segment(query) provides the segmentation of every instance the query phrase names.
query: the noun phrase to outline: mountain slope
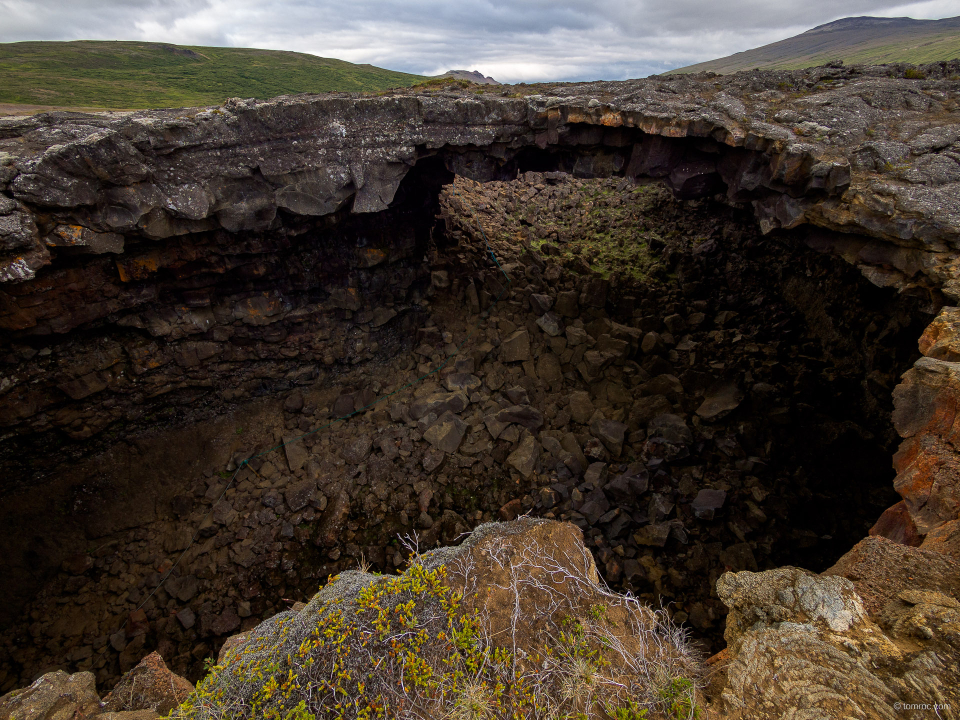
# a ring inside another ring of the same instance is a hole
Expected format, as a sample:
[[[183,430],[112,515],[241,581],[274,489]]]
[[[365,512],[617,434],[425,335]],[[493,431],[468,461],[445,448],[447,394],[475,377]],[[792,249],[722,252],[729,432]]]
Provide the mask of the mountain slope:
[[[340,91],[379,91],[394,87],[412,85],[424,77],[295,52],[237,48],[191,47],[145,42],[75,41],[71,42],[24,42],[0,44],[0,103],[136,109],[141,108],[191,106],[217,104],[230,97],[268,98],[290,93]]]
[[[684,67],[673,71],[684,73],[709,71],[724,74],[756,68],[767,69],[797,69],[819,65],[834,60],[842,60],[846,63],[880,64],[901,62],[918,64],[960,58],[960,17],[937,20],[917,20],[910,18],[849,17],[816,27],[801,34],[781,41],[718,59]]]

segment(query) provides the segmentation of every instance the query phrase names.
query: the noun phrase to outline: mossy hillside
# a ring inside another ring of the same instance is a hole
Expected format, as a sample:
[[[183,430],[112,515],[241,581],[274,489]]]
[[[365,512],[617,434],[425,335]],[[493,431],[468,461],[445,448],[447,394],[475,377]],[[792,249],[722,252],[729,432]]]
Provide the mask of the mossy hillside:
[[[242,48],[199,47],[139,42],[78,41],[70,42],[24,42],[0,44],[0,103],[32,104],[53,106],[128,109],[216,105],[231,97],[266,99],[285,94],[331,92],[376,92],[424,81],[425,77],[296,52]]]

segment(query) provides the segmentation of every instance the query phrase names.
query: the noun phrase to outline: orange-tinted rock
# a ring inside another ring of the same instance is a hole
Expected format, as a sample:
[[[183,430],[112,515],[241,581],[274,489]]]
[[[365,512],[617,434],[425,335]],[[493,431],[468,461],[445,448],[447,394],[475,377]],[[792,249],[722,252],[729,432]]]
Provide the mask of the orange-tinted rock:
[[[884,537],[900,544],[916,547],[920,545],[923,539],[918,533],[904,501],[900,501],[886,510],[869,531],[869,535]]]
[[[905,439],[894,458],[894,466],[898,473],[894,486],[903,499],[919,534],[925,534],[960,515],[960,426],[957,419],[960,402],[960,366],[924,356],[903,377],[903,381],[893,392],[895,408],[893,418],[896,429]]]
[[[953,520],[935,529],[928,534],[921,545],[921,550],[930,550],[946,554],[960,561],[960,520]]]
[[[950,362],[960,361],[960,308],[952,307],[943,307],[936,319],[926,328],[919,341],[919,349],[925,356]]]
[[[184,701],[193,691],[194,687],[189,681],[171,672],[166,666],[162,658],[156,651],[141,660],[139,664],[124,675],[114,689],[104,700],[104,711],[111,712],[142,710],[152,710],[164,716]]]

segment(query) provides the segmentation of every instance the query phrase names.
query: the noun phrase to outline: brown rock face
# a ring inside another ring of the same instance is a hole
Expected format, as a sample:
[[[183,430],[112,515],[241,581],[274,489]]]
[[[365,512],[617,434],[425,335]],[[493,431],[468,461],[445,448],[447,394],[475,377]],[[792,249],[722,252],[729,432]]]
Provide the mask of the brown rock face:
[[[835,565],[824,572],[825,576],[841,576],[851,580],[868,613],[873,617],[877,617],[888,602],[905,589],[933,590],[955,595],[960,594],[960,562],[943,554],[911,547],[880,537],[870,537],[860,542],[839,560]]]
[[[157,652],[153,652],[142,659],[139,664],[125,675],[104,700],[104,711],[111,712],[150,710],[162,715],[166,715],[185,700],[194,689],[193,685],[187,680],[172,673]]]
[[[61,670],[44,675],[28,687],[20,690],[16,690],[0,697],[0,718],[39,720],[72,720],[78,717],[93,717],[101,712],[100,699],[96,691],[94,675],[89,672],[82,672],[69,675]]]

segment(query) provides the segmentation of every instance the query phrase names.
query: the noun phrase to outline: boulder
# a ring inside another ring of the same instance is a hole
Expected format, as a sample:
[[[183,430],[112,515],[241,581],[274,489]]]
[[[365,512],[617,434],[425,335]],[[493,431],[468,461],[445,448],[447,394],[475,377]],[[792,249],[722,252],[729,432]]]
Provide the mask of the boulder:
[[[513,467],[524,477],[529,477],[536,471],[539,460],[539,445],[536,440],[532,435],[527,435],[521,442],[519,446],[507,457],[506,462]]]
[[[284,489],[284,496],[287,506],[291,512],[297,512],[307,506],[314,497],[317,490],[316,482],[309,480],[304,480],[293,484]]]
[[[564,326],[558,314],[552,312],[548,312],[537,319],[536,323],[549,337],[558,337],[564,333]]]
[[[59,670],[45,674],[26,688],[10,692],[0,698],[0,718],[15,720],[71,720],[82,717],[92,717],[102,712],[100,699],[96,691],[95,678],[91,672],[79,672],[71,675]]]
[[[363,434],[348,445],[342,451],[342,455],[345,460],[352,464],[359,464],[364,462],[369,456],[373,446],[371,435]]]
[[[111,712],[149,710],[164,716],[185,701],[195,688],[189,681],[171,672],[157,652],[153,652],[142,659],[138,665],[124,675],[104,701],[104,711]]]
[[[618,458],[622,451],[625,435],[628,428],[625,424],[613,420],[603,419],[596,419],[590,422],[590,432],[604,444],[614,458]]]
[[[502,410],[496,413],[495,417],[498,422],[505,424],[516,423],[530,430],[536,430],[543,426],[544,422],[544,418],[542,413],[529,405],[515,405]]]
[[[706,488],[700,490],[691,505],[695,517],[704,520],[712,520],[716,512],[723,507],[726,499],[726,492],[723,490]]]
[[[521,329],[513,332],[502,342],[500,350],[500,358],[502,362],[523,362],[529,360],[531,356],[531,352],[529,335],[526,329]]]
[[[461,444],[467,428],[466,423],[457,416],[448,411],[441,416],[435,423],[428,428],[423,437],[428,442],[436,449],[449,454],[455,453]]]
[[[569,403],[568,408],[573,421],[580,424],[585,424],[589,422],[595,411],[595,407],[591,400],[589,393],[582,391],[577,391],[570,394]]]
[[[736,381],[729,380],[715,383],[706,390],[703,401],[696,412],[704,420],[713,421],[721,419],[738,407],[744,398],[744,394]]]
[[[304,445],[302,440],[295,436],[283,438],[284,446],[284,451],[290,471],[294,473],[305,465],[309,459],[309,455]]]

